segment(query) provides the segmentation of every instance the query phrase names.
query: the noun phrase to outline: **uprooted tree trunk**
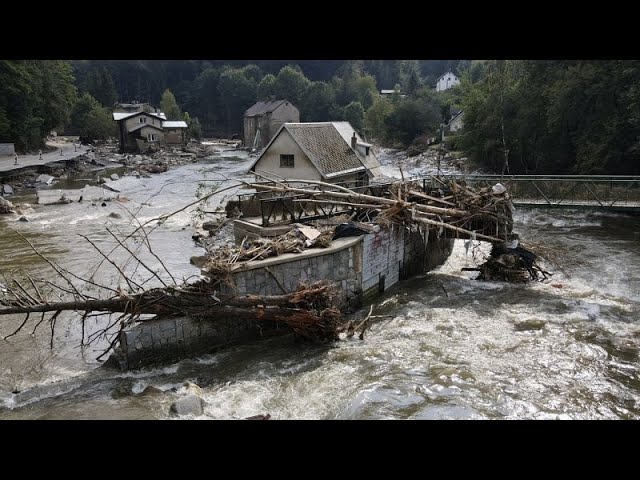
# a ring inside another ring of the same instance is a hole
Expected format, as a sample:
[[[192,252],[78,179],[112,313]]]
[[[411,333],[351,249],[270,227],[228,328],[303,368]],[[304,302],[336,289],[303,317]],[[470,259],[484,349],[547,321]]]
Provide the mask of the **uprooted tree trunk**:
[[[336,338],[340,311],[331,305],[332,294],[330,285],[325,282],[320,282],[301,288],[295,292],[284,295],[263,296],[259,295],[249,295],[234,297],[222,300],[216,296],[215,291],[203,287],[207,282],[201,282],[183,287],[172,286],[152,289],[135,295],[125,295],[99,300],[80,300],[64,302],[32,302],[26,305],[23,300],[0,300],[0,315],[31,313],[59,312],[63,311],[121,313],[134,317],[143,314],[151,314],[167,316],[182,315],[214,317],[218,316],[275,321],[290,324],[296,333],[304,337],[324,340]]]
[[[70,301],[51,302],[38,299],[17,281],[5,286],[15,298],[0,299],[0,315],[27,314],[23,323],[5,339],[15,335],[26,326],[30,314],[37,313],[43,314],[39,323],[45,320],[45,313],[52,313],[50,323],[55,327],[55,320],[62,311],[73,311],[82,313],[81,319],[83,327],[88,315],[93,312],[108,314],[121,313],[120,317],[112,325],[122,328],[127,319],[134,320],[145,314],[153,314],[161,316],[186,315],[194,317],[214,318],[218,317],[277,322],[289,326],[298,337],[316,340],[336,340],[341,329],[341,311],[333,306],[333,288],[326,282],[317,282],[308,286],[302,286],[295,292],[282,295],[249,295],[219,298],[209,282],[202,281],[192,284],[151,289],[137,294],[123,294],[104,299],[78,299]]]

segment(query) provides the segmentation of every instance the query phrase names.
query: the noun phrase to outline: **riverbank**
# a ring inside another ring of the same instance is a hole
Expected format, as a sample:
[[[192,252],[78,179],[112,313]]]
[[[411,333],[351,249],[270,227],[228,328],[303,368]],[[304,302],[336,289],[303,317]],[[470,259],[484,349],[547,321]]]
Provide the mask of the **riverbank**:
[[[93,146],[85,146],[75,143],[74,137],[57,137],[55,141],[46,143],[55,150],[48,153],[19,156],[18,163],[12,158],[0,158],[0,196],[9,201],[12,195],[33,193],[40,188],[53,188],[62,181],[74,176],[90,174],[96,184],[104,183],[112,176],[109,172],[119,169],[120,175],[132,175],[137,177],[165,172],[170,168],[196,162],[213,154],[219,146],[228,144],[211,141],[204,144],[192,143],[182,147],[166,147],[147,154],[119,154],[116,142],[108,142]],[[101,170],[106,170],[108,175],[94,175]]]

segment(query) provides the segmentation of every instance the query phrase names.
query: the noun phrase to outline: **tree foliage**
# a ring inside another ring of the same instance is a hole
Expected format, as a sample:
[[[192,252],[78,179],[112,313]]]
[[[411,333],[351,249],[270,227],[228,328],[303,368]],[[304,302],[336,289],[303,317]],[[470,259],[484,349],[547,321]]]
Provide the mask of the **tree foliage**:
[[[430,81],[425,75],[440,76],[442,68],[462,66],[461,61],[335,60],[306,60],[293,62],[289,60],[262,60],[252,61],[230,60],[79,60],[73,62],[74,70],[81,93],[87,91],[87,84],[100,83],[92,77],[104,78],[103,84],[108,84],[111,77],[118,97],[122,102],[137,101],[158,105],[162,92],[168,89],[175,95],[176,101],[183,111],[188,111],[202,122],[202,128],[207,134],[220,135],[241,132],[243,108],[249,107],[248,100],[267,100],[272,97],[289,100],[301,111],[301,121],[325,121],[341,119],[345,108],[352,102],[359,102],[366,112],[378,98],[380,89],[390,89],[413,71],[410,81],[417,85],[416,90]],[[106,105],[98,86],[88,91]],[[229,84],[230,77],[240,82],[235,89]],[[219,88],[220,80],[224,74],[226,84]],[[250,93],[246,92],[249,85],[254,90]]]
[[[284,66],[276,76],[273,88],[274,90],[274,95],[279,99],[286,99],[298,106],[302,104],[303,99],[310,82],[299,69],[298,70],[291,66]]]
[[[494,170],[500,171],[506,149],[511,173],[626,174],[640,174],[640,164],[638,160],[640,128],[637,106],[640,101],[640,62],[635,60],[593,61],[554,61],[484,61],[476,79],[470,73],[462,78],[464,117],[464,132],[461,136],[461,146],[476,160]],[[502,133],[504,124],[504,144]]]
[[[103,106],[111,108],[117,102],[117,95],[113,79],[106,67],[102,66],[100,67],[96,67],[88,72],[82,86],[81,91],[88,92],[94,98],[100,102]]]
[[[257,100],[269,100],[275,93],[274,84],[275,86],[276,77],[272,74],[268,74],[263,77],[258,85],[257,96]]]
[[[115,135],[115,124],[108,109],[103,107],[100,103],[88,93],[84,93],[77,101],[74,106],[71,116],[71,123],[72,131],[81,137],[90,141],[97,140],[105,140]]]
[[[220,77],[218,85],[218,91],[220,95],[221,101],[225,108],[227,124],[227,135],[234,131],[239,132],[241,127],[243,112],[248,108],[256,101],[257,83],[254,78],[246,75],[246,72],[240,69],[227,69]]]
[[[367,111],[364,118],[364,125],[366,132],[370,137],[374,138],[383,143],[387,138],[387,131],[385,121],[386,119],[393,110],[393,106],[390,101],[381,97],[376,99],[373,104]]]
[[[15,143],[19,151],[38,148],[50,130],[65,126],[73,109],[72,127],[76,130],[89,123],[97,138],[105,135],[106,115],[100,104],[110,107],[116,99],[160,104],[169,119],[181,119],[180,110],[191,112],[190,135],[195,137],[197,117],[205,134],[240,134],[243,112],[257,100],[273,97],[290,100],[301,112],[301,121],[325,121],[347,119],[357,128],[386,144],[407,145],[426,134],[434,137],[442,123],[448,122],[452,106],[464,109],[463,124],[458,143],[467,154],[491,170],[515,173],[640,173],[640,61],[634,60],[527,60],[363,60],[313,61],[261,60],[257,61],[209,60],[91,60],[66,61],[0,60],[0,140]],[[449,69],[461,77],[461,86],[443,92],[433,93],[434,80]],[[389,99],[380,97],[379,89],[391,89],[398,85],[400,91]],[[76,105],[76,87],[83,94]]]
[[[335,93],[331,85],[325,82],[319,81],[311,83],[307,90],[302,104],[298,107],[301,112],[301,118],[308,122],[323,121],[328,121],[332,120],[331,116],[332,108],[335,103]]]
[[[364,109],[361,103],[354,100],[344,107],[343,114],[343,118],[347,121],[357,130],[361,130],[363,126],[364,122]]]
[[[176,101],[176,99],[172,92],[167,88],[163,93],[160,102],[160,109],[165,115],[168,120],[178,120],[182,119],[182,114],[181,110]]]
[[[76,89],[72,72],[69,62],[54,60],[1,60],[0,65],[0,136],[2,140],[15,143],[18,151],[33,150],[42,145],[44,139],[52,129],[63,127],[67,122],[76,97]]]

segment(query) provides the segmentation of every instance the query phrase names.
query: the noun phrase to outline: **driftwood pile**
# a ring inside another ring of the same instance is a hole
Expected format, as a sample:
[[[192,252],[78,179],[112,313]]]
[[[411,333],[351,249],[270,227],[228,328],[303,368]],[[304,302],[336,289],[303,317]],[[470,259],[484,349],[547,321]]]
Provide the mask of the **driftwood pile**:
[[[308,248],[315,247],[325,248],[330,245],[333,234],[333,228],[325,227],[321,233],[312,239],[306,236],[303,229],[295,228],[284,234],[273,238],[244,238],[240,245],[234,246],[227,246],[220,248],[207,257],[202,270],[212,278],[217,279],[225,278],[234,268],[240,264],[256,260],[261,260],[286,253],[299,253]]]
[[[455,238],[470,238],[498,243],[505,241],[510,233],[513,224],[510,198],[506,193],[495,194],[490,188],[475,190],[453,181],[433,177],[439,184],[439,188],[425,192],[417,182],[403,181],[384,186],[370,186],[366,193],[319,181],[299,180],[289,180],[285,182],[257,183],[249,185],[259,191],[269,191],[275,194],[288,194],[294,196],[293,202],[305,205],[314,204],[333,205],[351,209],[354,218],[371,221],[382,225],[397,224],[437,230]]]
[[[541,280],[545,280],[553,274],[544,270],[538,263],[539,256],[527,249],[519,245],[514,248],[508,248],[503,244],[494,244],[489,258],[477,268],[463,268],[463,271],[479,271],[478,280],[495,281],[502,281],[514,283],[524,283],[530,281]]]

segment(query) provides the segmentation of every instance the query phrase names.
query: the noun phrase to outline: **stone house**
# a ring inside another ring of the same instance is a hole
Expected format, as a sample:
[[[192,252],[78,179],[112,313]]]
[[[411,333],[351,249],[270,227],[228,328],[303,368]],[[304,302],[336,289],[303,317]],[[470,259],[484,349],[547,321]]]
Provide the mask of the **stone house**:
[[[348,122],[316,122],[312,123],[284,123],[273,138],[251,166],[249,172],[259,173],[276,178],[311,180],[319,180],[331,183],[341,183],[352,187],[366,185],[382,175],[380,164],[374,154],[372,145],[363,141]]]
[[[259,150],[265,147],[270,141],[274,135],[282,125],[287,122],[291,122],[296,123],[300,121],[300,117],[299,110],[287,100],[271,100],[269,101],[260,101],[245,111],[243,125],[243,140],[244,146],[253,149]]]
[[[164,146],[167,145],[184,145],[186,140],[185,137],[185,132],[188,126],[185,121],[167,121],[164,113],[160,112],[152,112],[137,111],[133,112],[113,112],[113,119],[118,123],[118,138],[120,145],[120,152],[141,152],[145,151],[152,145]]]

